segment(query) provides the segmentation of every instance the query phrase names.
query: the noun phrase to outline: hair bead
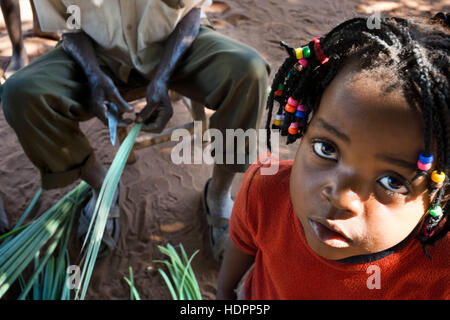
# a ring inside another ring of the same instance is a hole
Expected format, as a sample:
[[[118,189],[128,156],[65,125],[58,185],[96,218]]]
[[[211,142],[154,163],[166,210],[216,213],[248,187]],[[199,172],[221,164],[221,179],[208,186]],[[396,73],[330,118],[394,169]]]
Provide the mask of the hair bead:
[[[306,60],[307,59],[311,56],[310,48],[307,46],[306,45],[303,49],[303,56]]]
[[[299,104],[297,107],[297,111],[307,112],[306,111],[306,106],[304,105]]]
[[[297,109],[296,107],[289,104],[286,104],[285,109],[288,113],[295,113]]]
[[[295,122],[292,122],[288,130],[289,134],[294,135],[296,135],[299,131],[299,123]]]
[[[321,47],[320,40],[320,38],[314,38],[313,40],[314,44],[314,48],[317,59],[322,63],[320,64],[326,64],[329,60],[329,58],[325,56],[325,55]]]
[[[296,117],[299,118],[306,118],[306,113],[302,111],[298,110],[297,110],[295,114]]]
[[[306,68],[308,66],[308,62],[304,57],[303,59],[299,59],[298,62],[301,66],[302,65],[303,68]]]
[[[433,163],[434,159],[434,157],[431,153],[429,156],[427,156],[423,153],[422,152],[419,156],[419,161],[423,163],[424,164],[426,164]]]
[[[424,171],[429,171],[432,167],[432,163],[423,164],[425,163],[423,163],[419,160],[417,164],[419,170]]]
[[[287,100],[287,104],[292,105],[290,106],[297,107],[299,103],[299,102],[292,97],[289,97],[288,102]]]
[[[299,60],[304,58],[303,48],[297,48],[295,49],[296,57]]]
[[[433,171],[431,175],[431,179],[434,183],[439,184],[443,183],[445,181],[446,177],[445,173],[443,172],[438,173],[436,170],[434,171]]]
[[[440,207],[439,205],[435,207],[430,209],[429,212],[430,215],[435,218],[439,218],[443,216],[443,211],[441,207],[441,205]]]
[[[277,114],[275,117],[275,118],[273,122],[274,125],[277,130],[281,125],[282,123],[282,116],[281,114]]]

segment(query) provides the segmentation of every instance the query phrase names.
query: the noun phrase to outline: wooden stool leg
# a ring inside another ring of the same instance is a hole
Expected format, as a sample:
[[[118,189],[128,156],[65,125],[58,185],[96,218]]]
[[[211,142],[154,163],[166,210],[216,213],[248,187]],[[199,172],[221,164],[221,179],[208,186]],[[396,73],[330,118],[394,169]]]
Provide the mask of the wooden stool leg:
[[[118,138],[121,144],[124,141],[128,134],[127,128],[125,127],[119,127],[118,126],[117,131]],[[134,151],[135,148],[133,147],[131,151],[127,160],[127,164],[132,164],[136,162],[137,160]]]

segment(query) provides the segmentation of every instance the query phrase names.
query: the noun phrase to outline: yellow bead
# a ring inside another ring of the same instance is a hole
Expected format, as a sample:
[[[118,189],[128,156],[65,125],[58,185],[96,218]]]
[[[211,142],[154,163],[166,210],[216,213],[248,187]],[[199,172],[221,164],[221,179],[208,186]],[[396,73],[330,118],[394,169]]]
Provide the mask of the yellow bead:
[[[275,120],[273,121],[274,125],[279,126],[283,123],[282,122],[281,120]]]
[[[296,56],[297,60],[303,59],[303,48],[297,48],[296,50],[295,48]]]
[[[433,171],[431,176],[431,180],[436,183],[443,183],[445,181],[445,177],[446,177],[445,173],[441,172],[440,175],[437,171]]]

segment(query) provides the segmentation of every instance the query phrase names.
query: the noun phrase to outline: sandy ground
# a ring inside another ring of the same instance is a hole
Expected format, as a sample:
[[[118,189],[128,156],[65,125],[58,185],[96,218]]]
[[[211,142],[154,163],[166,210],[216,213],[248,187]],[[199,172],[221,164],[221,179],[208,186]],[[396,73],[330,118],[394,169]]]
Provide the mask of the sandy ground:
[[[124,189],[122,202],[121,231],[120,241],[113,255],[97,263],[87,299],[129,299],[129,289],[123,277],[128,275],[128,267],[133,266],[136,285],[143,299],[170,299],[170,295],[158,273],[150,271],[153,266],[152,261],[163,258],[156,246],[170,242],[174,245],[182,242],[189,254],[199,249],[201,253],[194,259],[194,268],[200,283],[205,299],[214,299],[219,265],[213,261],[206,236],[207,230],[201,203],[202,188],[213,170],[211,165],[176,165],[172,163],[170,157],[174,142],[170,142],[138,151],[138,162],[126,167],[122,178]],[[324,33],[343,20],[358,15],[369,15],[379,10],[384,15],[411,16],[429,16],[431,12],[450,11],[450,0],[422,1],[405,0],[395,1],[345,0],[217,0],[207,11],[207,15],[218,31],[256,48],[273,68],[272,75],[285,57],[285,52],[278,47],[279,39],[295,46]],[[40,187],[39,174],[24,154],[14,133],[0,112],[0,196],[3,200],[7,214],[12,224],[16,222]],[[106,164],[110,164],[116,151],[109,142],[109,131],[96,119],[82,124],[82,128],[92,143],[98,158]],[[24,40],[31,60],[52,49],[54,41],[28,36]],[[44,192],[33,213],[34,217],[45,211],[76,184],[63,189]],[[2,18],[0,22],[0,67],[4,69],[11,53],[10,44]],[[191,117],[181,103],[177,102],[174,106],[177,111],[168,126],[189,122]],[[32,16],[28,1],[21,0],[23,27],[25,34],[32,29]],[[280,157],[284,159],[293,158],[299,142],[288,147],[281,145]],[[233,182],[233,196],[237,192],[242,180],[242,173]],[[75,251],[77,243],[72,244]]]

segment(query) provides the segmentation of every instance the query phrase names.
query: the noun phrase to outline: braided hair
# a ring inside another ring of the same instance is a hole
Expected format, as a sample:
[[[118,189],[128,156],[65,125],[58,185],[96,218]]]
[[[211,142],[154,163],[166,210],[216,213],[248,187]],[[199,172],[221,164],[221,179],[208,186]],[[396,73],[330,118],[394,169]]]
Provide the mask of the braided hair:
[[[450,197],[449,187],[450,147],[450,54],[450,15],[440,12],[427,21],[414,21],[393,17],[380,19],[379,28],[369,28],[366,18],[354,18],[341,23],[324,36],[295,49],[282,42],[280,44],[287,51],[288,56],[275,75],[267,103],[269,114],[266,125],[268,150],[271,150],[270,137],[271,129],[280,130],[282,136],[287,136],[287,144],[292,143],[303,136],[314,113],[318,107],[323,93],[343,65],[351,57],[358,57],[361,62],[361,70],[368,70],[381,65],[400,85],[405,95],[413,106],[419,109],[423,115],[425,148],[418,163],[416,178],[427,174],[432,162],[436,164],[434,173],[441,177],[439,183],[431,182],[429,187],[430,197],[434,196],[429,213],[422,222],[423,228],[418,238],[422,243],[425,253],[430,257],[426,248],[445,236],[450,231],[450,207],[447,203]],[[433,157],[431,148],[434,140],[437,146],[437,156]],[[279,107],[272,125],[272,112],[277,103]]]

